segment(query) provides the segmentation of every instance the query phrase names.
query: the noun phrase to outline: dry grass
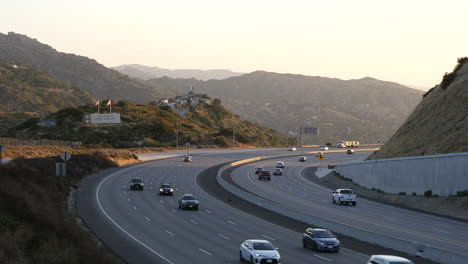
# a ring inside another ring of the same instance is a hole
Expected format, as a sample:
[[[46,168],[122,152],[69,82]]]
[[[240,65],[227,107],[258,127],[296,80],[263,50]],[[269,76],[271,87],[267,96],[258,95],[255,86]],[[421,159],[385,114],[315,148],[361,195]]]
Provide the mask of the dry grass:
[[[35,263],[39,264],[84,263],[121,263],[121,261],[104,248],[98,247],[90,233],[86,232],[78,225],[73,217],[68,213],[65,200],[69,190],[87,175],[91,174],[106,168],[119,166],[114,160],[122,161],[127,160],[131,162],[135,160],[134,154],[128,151],[102,150],[94,151],[90,154],[82,154],[72,151],[73,155],[67,165],[67,177],[64,178],[65,196],[61,194],[57,178],[54,174],[55,163],[58,161],[58,157],[25,159],[19,158],[6,165],[0,166],[0,263]],[[38,153],[47,153],[53,155],[64,150],[59,148],[40,151],[28,149],[34,155],[41,155]]]

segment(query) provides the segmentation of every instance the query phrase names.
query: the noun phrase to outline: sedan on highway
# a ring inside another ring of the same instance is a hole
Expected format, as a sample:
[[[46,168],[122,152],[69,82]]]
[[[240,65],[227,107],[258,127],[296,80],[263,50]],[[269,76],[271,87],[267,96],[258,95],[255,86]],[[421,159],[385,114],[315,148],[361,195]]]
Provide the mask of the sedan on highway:
[[[191,162],[192,161],[192,157],[190,156],[185,156],[183,161],[186,162]]]
[[[294,147],[292,147],[288,150],[291,151],[296,151],[296,148]]]
[[[285,167],[285,163],[282,161],[278,161],[276,165],[276,168],[284,168]]]
[[[183,210],[186,209],[191,209],[198,210],[199,208],[199,200],[192,194],[182,194],[179,199],[179,208]]]
[[[255,174],[259,174],[260,172],[264,170],[264,168],[262,167],[257,167],[255,170]]]
[[[144,183],[142,179],[140,178],[132,178],[130,182],[130,190],[139,190],[143,191],[144,187]]]
[[[340,241],[329,231],[325,229],[313,228],[308,228],[304,234],[303,232],[303,248],[312,248],[317,251],[329,251],[338,252],[340,249]]]
[[[307,157],[305,156],[301,156],[299,160],[301,162],[306,162],[307,161]]]
[[[322,146],[321,145],[320,150],[325,151],[327,151],[329,148],[326,146]]]
[[[350,149],[348,149],[346,153],[349,154],[353,154],[354,152],[354,150]]]
[[[396,256],[388,255],[372,255],[368,261],[367,264],[414,264],[413,262],[405,258],[400,257]]]
[[[266,180],[270,181],[271,180],[270,173],[269,171],[265,170],[261,171],[258,175],[258,179],[261,180]]]
[[[174,190],[171,185],[170,183],[161,183],[161,185],[159,187],[159,194],[162,195],[174,195]]]
[[[283,170],[280,168],[275,168],[273,171],[273,175],[277,175],[282,176],[283,174]]]
[[[274,247],[269,241],[265,240],[250,239],[243,242],[240,246],[240,261],[242,262],[247,260],[250,263],[259,263],[264,264],[268,263],[277,264],[281,263],[280,259],[280,255],[277,248]]]

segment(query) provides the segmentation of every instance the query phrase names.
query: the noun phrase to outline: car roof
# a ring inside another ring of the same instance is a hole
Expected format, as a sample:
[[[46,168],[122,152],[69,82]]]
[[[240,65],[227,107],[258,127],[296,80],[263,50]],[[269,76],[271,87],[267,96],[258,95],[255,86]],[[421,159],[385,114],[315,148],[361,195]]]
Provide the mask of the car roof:
[[[319,228],[307,228],[306,231],[329,231],[327,229]]]
[[[250,239],[246,240],[254,243],[272,243],[268,241],[267,240],[255,239],[254,239]]]
[[[390,255],[372,255],[371,258],[377,257],[378,258],[391,261],[400,261],[404,260],[405,261],[410,261],[407,259],[402,257]]]
[[[132,180],[142,180],[142,178],[140,177],[133,177]]]
[[[165,182],[161,182],[160,185],[171,185],[171,183]]]

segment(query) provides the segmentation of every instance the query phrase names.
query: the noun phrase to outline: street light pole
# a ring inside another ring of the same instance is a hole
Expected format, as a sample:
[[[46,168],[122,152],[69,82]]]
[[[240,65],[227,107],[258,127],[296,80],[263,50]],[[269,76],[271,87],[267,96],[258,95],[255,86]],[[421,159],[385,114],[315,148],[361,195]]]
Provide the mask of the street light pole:
[[[179,127],[179,123],[177,119],[177,126],[176,141],[176,148],[178,152],[179,150],[179,145],[178,143],[179,139],[178,141]]]
[[[232,145],[234,149],[235,147],[235,136],[234,123],[232,119],[232,132],[233,130],[232,139]]]

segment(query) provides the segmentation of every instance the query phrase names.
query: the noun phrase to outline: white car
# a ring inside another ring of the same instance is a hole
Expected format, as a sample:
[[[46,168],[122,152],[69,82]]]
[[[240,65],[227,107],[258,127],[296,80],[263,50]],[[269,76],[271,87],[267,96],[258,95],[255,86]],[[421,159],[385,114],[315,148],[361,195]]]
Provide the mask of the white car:
[[[414,264],[413,262],[405,258],[400,257],[396,256],[388,255],[372,255],[368,261],[367,260],[367,264]]]
[[[327,146],[323,146],[319,148],[321,149],[319,150],[326,151],[329,149]]]
[[[278,161],[276,165],[276,168],[285,168],[285,163],[282,161]]]
[[[249,261],[251,263],[270,263],[279,264],[281,263],[280,259],[280,255],[277,248],[275,248],[268,240],[262,240],[250,239],[243,242],[240,246],[240,260],[241,262],[245,261]]]
[[[296,151],[296,149],[297,148],[293,147],[288,150],[290,151]]]

